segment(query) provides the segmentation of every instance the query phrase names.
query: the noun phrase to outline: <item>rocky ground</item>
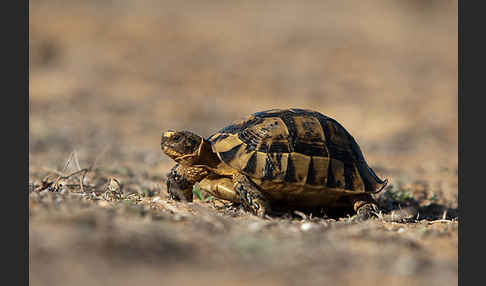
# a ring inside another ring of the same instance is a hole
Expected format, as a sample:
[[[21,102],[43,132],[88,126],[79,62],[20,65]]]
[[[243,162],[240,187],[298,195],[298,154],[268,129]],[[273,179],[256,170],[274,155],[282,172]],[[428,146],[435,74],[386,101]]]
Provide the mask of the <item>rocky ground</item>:
[[[216,285],[456,285],[458,276],[457,79],[457,1],[375,1],[371,4],[358,5],[358,1],[240,1],[75,1],[38,0],[30,2],[30,13],[29,223],[30,285],[133,285],[142,283]],[[344,125],[359,143],[368,162],[381,178],[389,178],[391,184],[376,197],[382,209],[380,218],[360,223],[347,214],[333,214],[326,209],[311,213],[290,210],[262,220],[247,213],[239,207],[196,192],[194,203],[175,202],[167,198],[165,179],[174,162],[160,152],[160,137],[163,130],[184,128],[207,136],[224,126],[251,113],[268,109],[288,107],[310,108],[332,117]]]

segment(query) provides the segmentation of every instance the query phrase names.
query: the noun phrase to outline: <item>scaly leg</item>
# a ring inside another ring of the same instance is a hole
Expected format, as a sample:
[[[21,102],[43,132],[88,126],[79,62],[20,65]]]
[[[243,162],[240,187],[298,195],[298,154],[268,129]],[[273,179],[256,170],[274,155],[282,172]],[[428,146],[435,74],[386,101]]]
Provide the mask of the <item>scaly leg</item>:
[[[251,211],[258,216],[263,217],[270,211],[270,206],[267,200],[259,189],[249,178],[244,175],[240,174],[233,175],[234,189],[239,196],[242,204],[247,209]]]
[[[199,187],[203,190],[207,192],[217,198],[230,201],[236,203],[240,203],[240,196],[236,193],[234,189],[234,185],[231,178],[223,177],[218,178],[205,178],[199,182]]]
[[[370,194],[364,194],[364,195],[360,197],[353,200],[353,208],[357,214],[356,220],[366,220],[377,216],[376,214],[379,210],[378,206],[376,205],[376,201],[374,200]]]
[[[193,184],[182,174],[181,169],[179,164],[176,164],[171,170],[168,175],[167,181],[166,182],[167,186],[167,190],[170,198],[179,201],[184,201],[193,202],[193,197],[192,190]]]

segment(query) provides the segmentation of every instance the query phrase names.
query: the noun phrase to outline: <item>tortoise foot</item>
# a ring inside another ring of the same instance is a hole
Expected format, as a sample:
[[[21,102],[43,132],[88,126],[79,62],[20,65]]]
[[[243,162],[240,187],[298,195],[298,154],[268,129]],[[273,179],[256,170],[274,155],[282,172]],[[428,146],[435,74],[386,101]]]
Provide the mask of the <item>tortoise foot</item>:
[[[373,218],[377,218],[378,217],[379,209],[375,203],[373,202],[359,201],[354,204],[354,208],[357,214],[353,220],[360,221],[368,220]]]
[[[266,214],[270,213],[270,206],[268,202],[261,192],[246,176],[237,174],[239,175],[235,175],[235,191],[239,194],[241,202],[244,208],[258,216],[264,218]]]

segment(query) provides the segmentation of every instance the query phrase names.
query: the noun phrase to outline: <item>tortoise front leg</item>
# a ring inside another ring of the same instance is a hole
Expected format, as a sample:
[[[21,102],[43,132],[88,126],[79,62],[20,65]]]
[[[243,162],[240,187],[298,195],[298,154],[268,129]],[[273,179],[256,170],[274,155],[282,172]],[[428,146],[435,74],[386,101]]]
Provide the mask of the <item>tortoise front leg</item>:
[[[195,183],[199,181],[208,176],[209,172],[206,168],[202,167],[192,166],[184,166],[180,164],[176,164],[171,170],[168,175],[167,182],[167,189],[170,198],[177,200],[181,200],[191,202],[193,201],[193,195],[192,190]]]
[[[170,198],[179,201],[184,201],[193,202],[193,195],[192,191],[193,185],[183,174],[180,168],[183,168],[178,164],[171,169],[168,175],[167,181],[166,182],[167,186],[167,190]]]
[[[270,211],[270,206],[267,200],[259,189],[247,176],[240,174],[233,174],[234,189],[239,196],[241,202],[246,209],[251,211],[258,216],[263,217]]]
[[[231,178],[224,177],[220,178],[205,178],[199,182],[199,187],[203,190],[207,192],[217,198],[230,201],[236,203],[240,203],[240,197],[235,191],[233,182]]]

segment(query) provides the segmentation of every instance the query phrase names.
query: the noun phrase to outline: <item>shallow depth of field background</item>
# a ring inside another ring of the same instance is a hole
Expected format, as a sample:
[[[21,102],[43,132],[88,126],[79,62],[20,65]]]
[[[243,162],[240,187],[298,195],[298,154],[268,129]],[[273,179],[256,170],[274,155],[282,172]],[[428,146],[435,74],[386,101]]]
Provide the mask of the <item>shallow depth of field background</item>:
[[[62,171],[71,152],[75,151],[81,168],[93,166],[109,170],[128,169],[132,177],[150,180],[165,201],[164,176],[173,164],[160,150],[160,135],[166,129],[188,129],[205,136],[248,114],[266,109],[296,107],[316,110],[337,120],[352,134],[360,145],[368,162],[380,176],[389,178],[394,186],[420,183],[428,194],[436,194],[444,207],[457,208],[458,116],[457,110],[458,48],[457,1],[412,0],[408,1],[173,1],[148,0],[85,1],[32,0],[29,9],[30,78],[29,153],[31,182],[39,181],[52,170]],[[243,229],[253,224],[253,217],[232,218],[208,208],[208,222],[188,217],[185,222],[174,222],[169,217],[160,221],[118,217],[94,208],[89,214],[73,213],[60,202],[49,203],[31,204],[30,229],[31,285],[88,285],[145,283],[235,285],[263,284],[288,285],[327,283],[341,285],[455,285],[457,277],[457,226],[436,230],[402,227],[406,230],[388,239],[388,225],[357,225],[325,229],[311,237],[326,237],[326,242],[315,243],[303,234],[280,232],[252,236]],[[176,239],[161,246],[165,232],[183,237],[184,247]],[[84,231],[74,227],[87,216],[95,224]],[[134,246],[129,256],[118,255],[121,248]],[[133,234],[134,239],[116,240],[127,232]],[[223,249],[217,247],[231,239],[237,241]],[[220,231],[217,223],[230,226]],[[156,258],[141,261],[140,256]],[[319,259],[309,253],[323,254]],[[104,239],[112,244],[98,243]],[[179,247],[182,254],[173,253]]]

